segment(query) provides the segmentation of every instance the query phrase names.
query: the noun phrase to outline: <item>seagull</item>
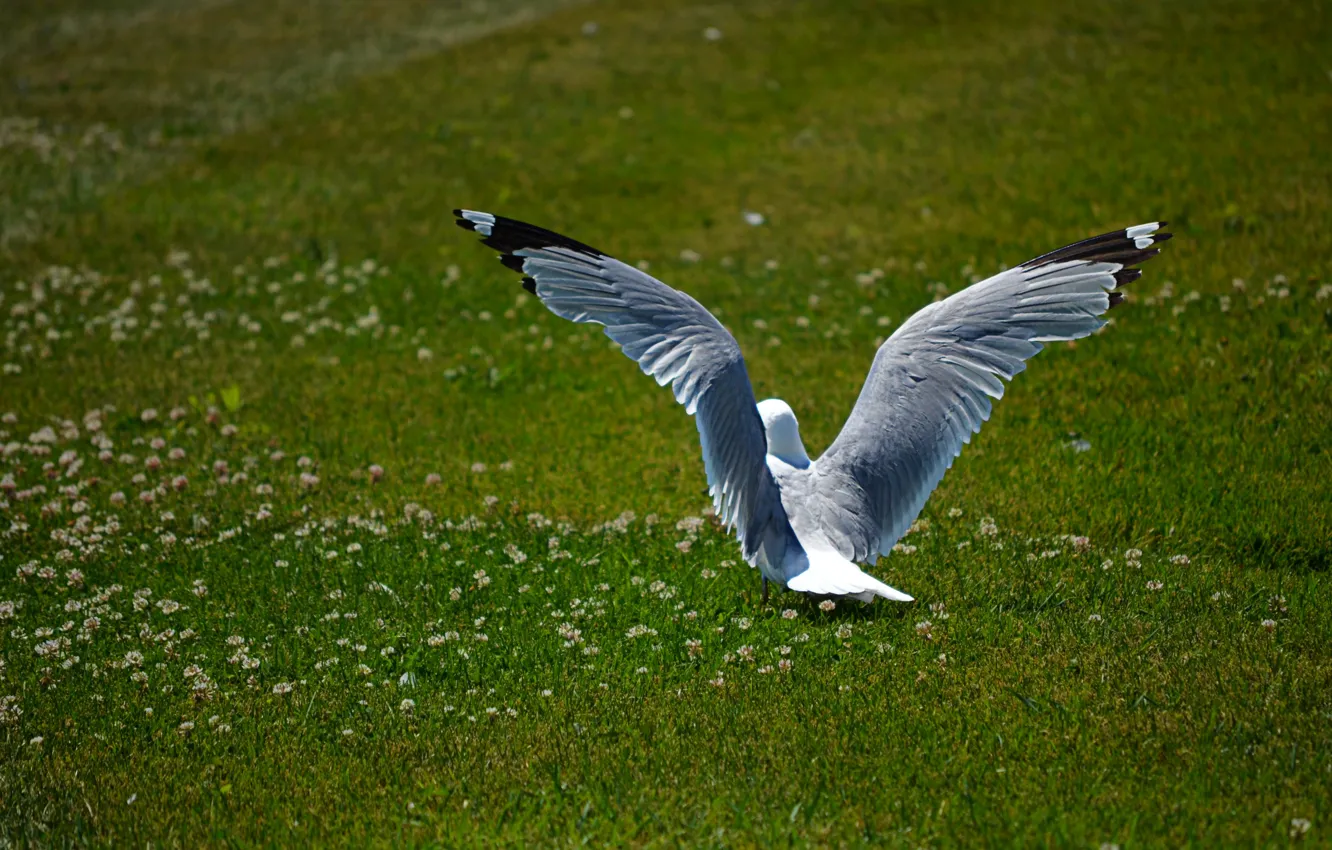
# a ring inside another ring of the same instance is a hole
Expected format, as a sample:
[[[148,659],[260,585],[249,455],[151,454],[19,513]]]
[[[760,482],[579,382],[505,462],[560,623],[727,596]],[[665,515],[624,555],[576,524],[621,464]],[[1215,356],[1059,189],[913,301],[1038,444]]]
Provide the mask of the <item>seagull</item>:
[[[643,372],[670,390],[697,423],[710,496],[722,524],[737,536],[745,561],[762,573],[763,604],[767,604],[769,581],[815,598],[910,601],[914,598],[869,575],[861,568],[888,554],[910,526],[963,447],[989,417],[992,403],[1044,344],[1087,337],[1105,324],[1101,316],[1125,299],[1120,288],[1142,276],[1135,266],[1160,253],[1157,245],[1171,238],[1163,222],[1146,223],[1076,242],[999,273],[919,310],[879,346],[861,393],[838,437],[818,459],[809,458],[793,409],[779,398],[756,402],[740,347],[730,332],[694,298],[590,246],[536,226],[484,212],[456,209],[457,224],[500,253],[501,264],[523,275],[522,285],[556,315],[574,322],[597,324]]]

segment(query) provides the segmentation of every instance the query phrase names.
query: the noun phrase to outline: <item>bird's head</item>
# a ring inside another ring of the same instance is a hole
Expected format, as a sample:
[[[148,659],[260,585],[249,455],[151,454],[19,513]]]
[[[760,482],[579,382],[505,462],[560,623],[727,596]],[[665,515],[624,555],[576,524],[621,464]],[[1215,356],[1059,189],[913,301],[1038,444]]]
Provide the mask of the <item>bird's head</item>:
[[[808,466],[810,461],[800,436],[798,422],[792,409],[787,403],[779,399],[768,399],[758,403],[757,408],[764,426],[767,445],[767,452],[794,466],[801,468]]]

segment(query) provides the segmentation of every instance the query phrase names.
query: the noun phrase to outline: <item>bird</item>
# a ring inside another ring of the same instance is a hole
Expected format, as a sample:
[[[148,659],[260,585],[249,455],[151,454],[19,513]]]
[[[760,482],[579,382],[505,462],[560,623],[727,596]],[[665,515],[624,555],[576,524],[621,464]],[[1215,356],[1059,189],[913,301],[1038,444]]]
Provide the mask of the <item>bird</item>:
[[[1142,276],[1136,266],[1161,252],[1158,246],[1172,237],[1160,220],[1078,241],[1001,272],[920,309],[879,346],[856,403],[835,441],[815,460],[805,450],[794,410],[781,398],[756,401],[739,343],[718,319],[693,297],[588,245],[536,226],[485,212],[455,209],[456,225],[479,235],[483,244],[500,252],[500,263],[522,275],[522,285],[556,315],[573,322],[597,324],[642,371],[670,390],[697,424],[709,493],[718,519],[737,537],[744,560],[762,574],[762,604],[767,604],[770,582],[816,599],[913,601],[913,597],[864,572],[906,533],[957,456],[987,419],[1006,386],[1047,343],[1085,338],[1106,324],[1102,316],[1125,299],[1121,288]]]

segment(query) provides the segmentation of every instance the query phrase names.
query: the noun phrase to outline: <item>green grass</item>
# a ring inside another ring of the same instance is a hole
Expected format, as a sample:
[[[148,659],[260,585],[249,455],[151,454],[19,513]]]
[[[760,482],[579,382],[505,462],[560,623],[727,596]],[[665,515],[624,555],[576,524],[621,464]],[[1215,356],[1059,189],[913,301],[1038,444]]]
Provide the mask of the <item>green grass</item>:
[[[192,143],[86,193],[39,205],[41,226],[0,248],[4,332],[0,477],[11,476],[1,537],[0,674],[0,842],[18,845],[384,844],[1265,846],[1329,841],[1332,779],[1332,509],[1332,208],[1332,23],[1326,3],[1045,4],[1034,0],[1002,7],[963,3],[586,6],[402,64],[370,63],[319,98],[263,110],[239,133],[215,120],[264,86],[197,87],[215,65],[279,68],[279,57],[188,55],[158,30],[138,53],[75,40],[62,61],[124,53],[130,68],[166,50],[183,71],[160,82],[173,98],[204,97]],[[745,348],[757,395],[790,401],[814,454],[832,441],[858,392],[878,340],[941,292],[1086,235],[1160,217],[1177,233],[1103,334],[1036,357],[926,506],[923,524],[874,572],[921,601],[824,612],[788,593],[760,608],[757,577],[703,513],[707,501],[695,428],[685,414],[594,331],[550,316],[448,214],[456,205],[497,211],[563,231],[651,271],[716,310]],[[174,113],[139,99],[117,126],[118,77],[89,105],[87,90],[4,103],[12,115],[79,129],[99,119],[131,141]],[[49,165],[1,149],[0,169],[38,195],[53,184]],[[270,50],[324,42],[294,26]],[[207,6],[217,28],[250,12]]]
[[[468,4],[405,0],[382,3],[350,3],[285,0],[14,0],[0,12],[0,141],[0,249],[38,239],[53,222],[117,187],[141,181],[226,135],[252,128],[304,101],[366,74],[387,72],[407,61],[540,17],[568,0],[497,0]]]

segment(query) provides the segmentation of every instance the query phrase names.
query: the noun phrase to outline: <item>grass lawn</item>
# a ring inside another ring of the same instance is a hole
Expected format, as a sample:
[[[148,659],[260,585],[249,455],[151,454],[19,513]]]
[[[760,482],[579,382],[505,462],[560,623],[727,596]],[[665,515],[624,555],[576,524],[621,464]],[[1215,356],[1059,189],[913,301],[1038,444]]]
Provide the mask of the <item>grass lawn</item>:
[[[0,200],[0,846],[403,845],[1271,846],[1332,843],[1332,59],[1332,9],[1326,2],[976,3],[497,4],[451,18],[412,1],[308,24],[312,4],[193,1],[170,15],[157,0],[121,0],[94,16],[77,3],[14,5],[1,25]],[[822,609],[790,593],[760,606],[758,577],[710,517],[697,434],[687,415],[596,332],[551,316],[449,214],[459,205],[523,218],[592,244],[695,295],[729,326],[746,352],[757,396],[787,399],[813,455],[834,440],[880,342],[916,309],[995,271],[1092,234],[1163,217],[1176,234],[1101,334],[1035,357],[937,490],[903,547],[873,571],[920,601]]]

